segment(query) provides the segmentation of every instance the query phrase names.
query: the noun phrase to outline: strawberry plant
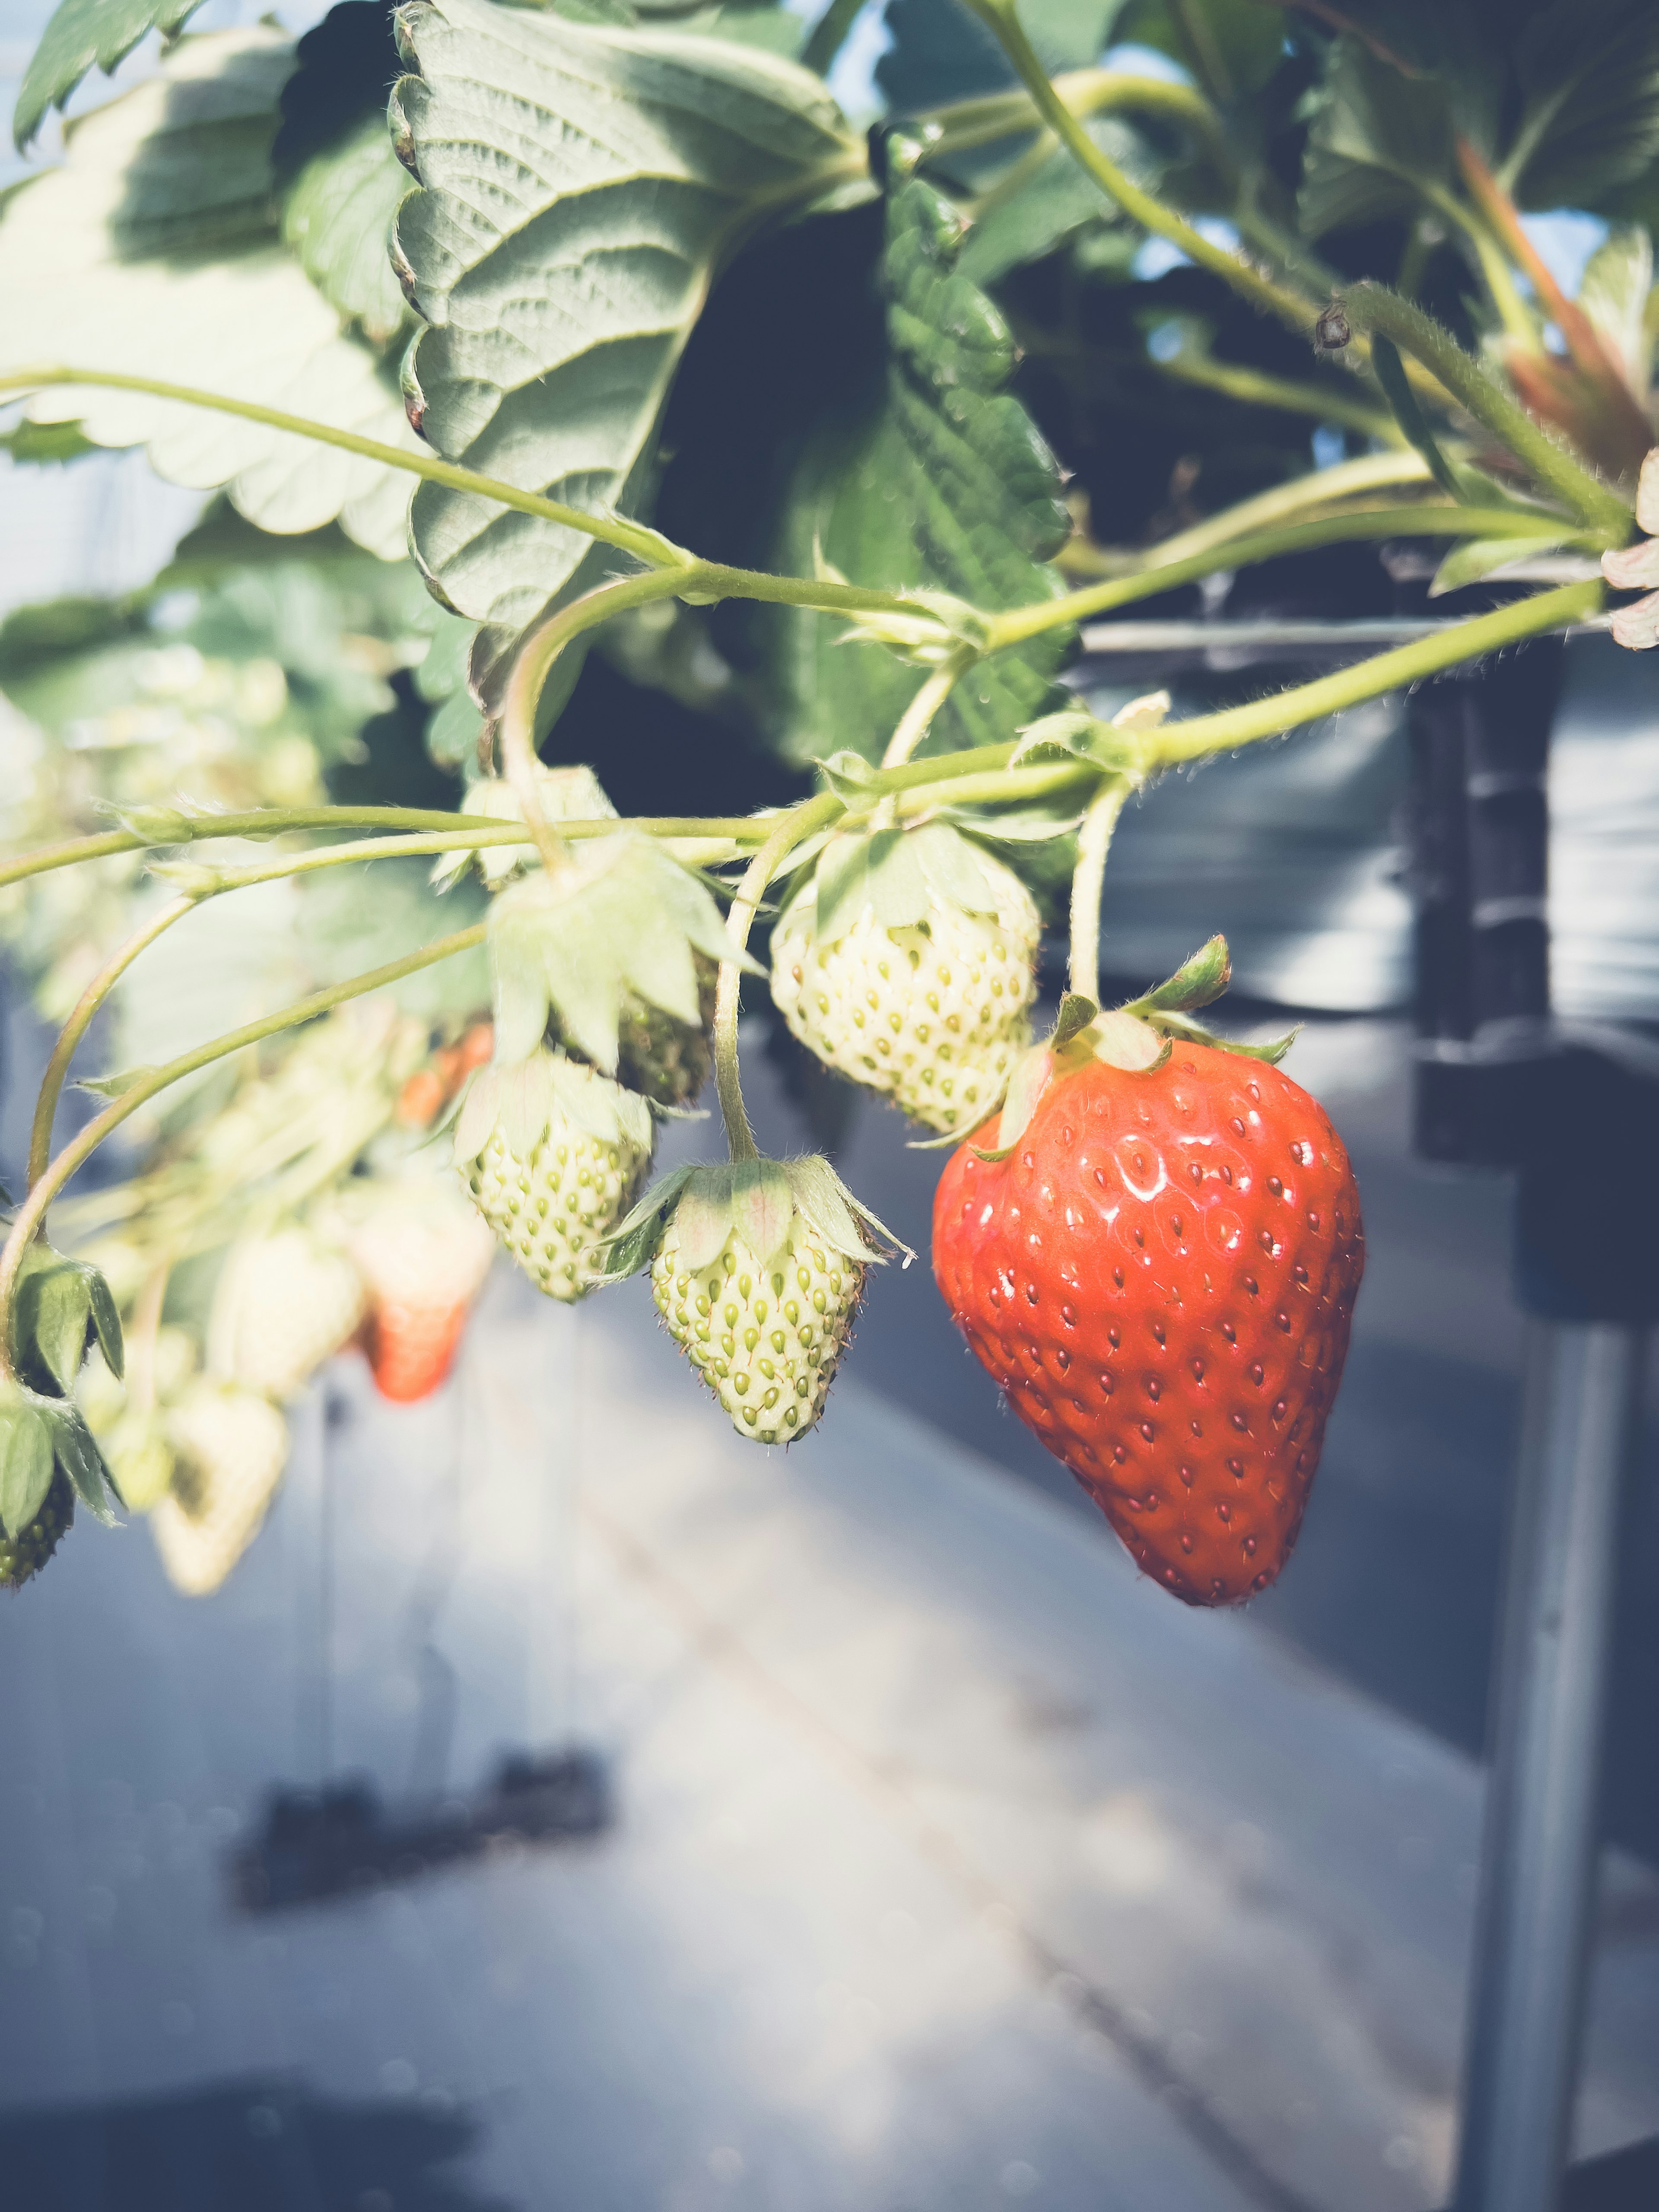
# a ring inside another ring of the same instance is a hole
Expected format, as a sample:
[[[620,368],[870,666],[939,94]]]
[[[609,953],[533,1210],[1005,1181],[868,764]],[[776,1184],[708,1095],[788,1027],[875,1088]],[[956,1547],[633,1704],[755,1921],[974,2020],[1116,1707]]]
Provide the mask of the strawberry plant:
[[[823,1158],[760,1158],[742,1103],[738,1012],[745,988],[826,1072],[882,1097],[955,1152],[940,1180],[933,1257],[949,1305],[1020,1416],[1077,1473],[1146,1571],[1192,1603],[1231,1603],[1267,1586],[1294,1542],[1340,1371],[1364,1244],[1340,1139],[1267,1048],[1230,1045],[1194,1018],[1227,976],[1220,942],[1127,1008],[1100,1006],[1100,888],[1121,811],[1155,779],[1553,630],[1656,583],[1652,264],[1659,28],[1639,0],[1354,0],[1341,10],[1188,0],[890,0],[881,127],[855,127],[829,82],[854,10],[568,0],[345,0],[297,45],[274,22],[197,37],[188,1],[61,0],[14,118],[19,141],[154,29],[165,41],[151,74],[68,126],[63,155],[0,202],[0,386],[15,469],[141,446],[161,476],[218,496],[153,584],[119,600],[25,610],[0,629],[0,684],[19,717],[0,926],[39,1006],[58,1026],[0,1270],[0,1579],[38,1572],[75,1512],[146,1511],[180,1588],[216,1588],[258,1530],[287,1456],[284,1401],[349,1343],[396,1401],[440,1386],[496,1247],[561,1302],[645,1269],[666,1328],[743,1437],[787,1444],[819,1420],[866,1276],[894,1243]],[[1261,576],[1395,538],[1440,548],[1435,595],[1492,584],[1475,612],[1316,681],[1171,719],[1161,697],[1097,720],[1060,683],[1082,623],[1225,575]],[[689,1109],[712,1070],[727,1158],[647,1182],[661,1117]],[[1573,296],[1538,254],[1527,215],[1568,201],[1607,226]],[[1042,920],[1070,908],[1071,988],[1035,1042]],[[59,1144],[58,1106],[97,1019],[100,1109]],[[76,1171],[118,1129],[140,1141],[126,1181],[70,1192]],[[1651,597],[1613,615],[1622,644],[1656,642]]]

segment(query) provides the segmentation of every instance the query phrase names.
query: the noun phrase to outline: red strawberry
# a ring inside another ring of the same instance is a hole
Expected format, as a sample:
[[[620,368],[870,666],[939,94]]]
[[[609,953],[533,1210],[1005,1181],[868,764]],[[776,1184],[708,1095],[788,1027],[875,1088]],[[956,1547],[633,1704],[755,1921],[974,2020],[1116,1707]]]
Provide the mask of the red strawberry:
[[[1364,1256],[1357,1187],[1345,1150],[1320,1105],[1275,1067],[1192,1038],[1196,1025],[1151,1013],[1188,1035],[1169,1049],[1134,1021],[1154,1065],[1129,1068],[1098,1059],[1098,1030],[1054,1053],[1047,1085],[1006,1157],[989,1163],[965,1145],[950,1159],[935,1198],[933,1243],[935,1276],[952,1316],[1018,1414],[1091,1493],[1143,1570],[1191,1605],[1234,1604],[1267,1587],[1294,1547],[1342,1367]],[[1120,1030],[1104,1048],[1134,1059],[1136,1042]]]
[[[374,1182],[343,1200],[350,1252],[370,1295],[364,1346],[380,1395],[396,1402],[415,1402],[435,1391],[449,1372],[472,1306],[495,1253],[495,1241],[458,1186],[449,1178],[410,1176]]]

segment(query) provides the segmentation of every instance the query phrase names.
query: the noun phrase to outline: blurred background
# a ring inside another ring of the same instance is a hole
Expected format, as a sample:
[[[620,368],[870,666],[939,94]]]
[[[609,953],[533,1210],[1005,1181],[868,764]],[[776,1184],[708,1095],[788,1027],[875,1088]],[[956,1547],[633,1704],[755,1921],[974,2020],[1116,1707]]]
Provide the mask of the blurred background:
[[[1346,1378],[1301,1545],[1284,1582],[1237,1616],[1189,1614],[1140,1582],[1096,1510],[1000,1405],[918,1266],[877,1273],[825,1425],[787,1456],[745,1449],[683,1376],[639,1281],[564,1311],[498,1266],[445,1390],[418,1407],[383,1404],[355,1353],[334,1361],[295,1415],[290,1470],[261,1539],[221,1592],[179,1596],[142,1528],[83,1532],[0,1617],[0,2197],[20,2212],[959,2212],[1026,2202],[1060,2212],[1431,2212],[1450,2192],[1505,1516],[1518,1438],[1525,1325],[1511,1294],[1510,1179],[1422,1163],[1412,1151],[1413,915],[1407,863],[1407,711],[1388,700],[1150,793],[1124,821],[1109,874],[1103,958],[1127,994],[1223,929],[1235,954],[1230,1026],[1261,1036],[1304,1024],[1289,1068],[1331,1111],[1360,1176],[1370,1255]],[[189,716],[212,668],[276,667],[284,708],[237,708],[264,762],[293,737],[336,796],[390,764],[413,804],[453,805],[459,781],[421,747],[429,708],[410,676],[422,612],[310,540],[259,568],[221,501],[161,483],[140,452],[0,461],[0,748],[14,811],[51,732],[110,704],[71,657],[149,587],[123,683]],[[1619,1589],[1589,2020],[1567,2204],[1582,2212],[1659,2204],[1659,1494],[1650,1397]],[[1589,635],[1571,641],[1549,765],[1552,988],[1558,1017],[1648,1030],[1659,1016],[1659,677]],[[574,1835],[499,1832],[458,1864],[422,1836],[372,1884],[325,1898],[249,1889],[246,1856],[278,1790],[441,1812],[510,1788],[512,1760],[566,1761]],[[623,648],[592,656],[552,750],[597,763],[618,806],[673,807],[727,767],[734,805],[803,788],[796,764],[741,747],[708,704],[732,671],[647,685]],[[763,1146],[830,1143],[849,1185],[924,1255],[937,1163],[883,1107],[816,1089],[759,1012],[745,1023],[746,1077]],[[1309,672],[1282,654],[1136,662],[1085,643],[1066,679],[1102,713],[1165,679],[1180,710]],[[48,1029],[30,946],[13,942],[6,981],[0,1178],[16,1189]],[[1387,612],[1392,587],[1370,552],[1336,587],[1277,574],[1249,604],[1156,603],[1154,615]],[[831,78],[849,113],[876,113],[891,32],[872,0]],[[49,9],[0,0],[0,106],[13,94]],[[1568,273],[1595,240],[1568,215],[1528,219]],[[737,267],[709,312],[740,323],[775,268]],[[289,956],[257,915],[240,975],[264,988]],[[121,1019],[165,1022],[192,987],[182,965]],[[672,1129],[661,1163],[708,1155],[705,1124]],[[195,28],[253,22],[258,11],[210,0]],[[56,123],[0,186],[60,154]],[[344,630],[386,645],[372,667],[339,650]],[[118,85],[155,68],[153,41],[121,66]],[[1146,264],[1176,298],[1196,271]],[[1033,347],[1030,404],[1055,404]]]

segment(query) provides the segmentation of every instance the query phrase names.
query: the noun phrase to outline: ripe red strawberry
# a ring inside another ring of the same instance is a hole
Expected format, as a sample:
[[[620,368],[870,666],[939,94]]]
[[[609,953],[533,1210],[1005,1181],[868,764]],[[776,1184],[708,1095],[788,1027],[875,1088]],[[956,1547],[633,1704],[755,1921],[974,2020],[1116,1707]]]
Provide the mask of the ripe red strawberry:
[[[1357,1187],[1344,1147],[1318,1103],[1272,1065],[1183,1038],[1152,1066],[1127,1069],[1067,1046],[1006,1157],[988,1163],[966,1145],[951,1158],[935,1197],[934,1273],[951,1314],[1018,1414],[1091,1493],[1143,1570],[1191,1605],[1224,1605],[1245,1600],[1275,1579],[1295,1543],[1341,1371],[1364,1254]]]
[[[429,1396],[447,1376],[472,1307],[497,1249],[494,1237],[459,1188],[447,1177],[410,1176],[398,1179],[376,1179],[341,1201],[349,1248],[368,1290],[369,1312],[363,1340],[374,1380],[382,1396],[402,1404]]]

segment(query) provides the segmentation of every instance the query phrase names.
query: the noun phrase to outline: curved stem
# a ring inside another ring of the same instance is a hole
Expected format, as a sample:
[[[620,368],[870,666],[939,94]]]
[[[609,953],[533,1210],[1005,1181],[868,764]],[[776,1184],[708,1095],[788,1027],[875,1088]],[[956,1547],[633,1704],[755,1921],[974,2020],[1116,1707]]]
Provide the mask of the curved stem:
[[[16,1381],[11,1329],[15,1290],[24,1252],[44,1221],[47,1208],[76,1172],[110,1134],[161,1091],[205,1066],[377,989],[484,942],[487,925],[480,923],[394,962],[322,991],[142,1075],[73,1139],[34,1184],[16,1214],[0,1255],[0,1380]]]
[[[1396,447],[1404,446],[1403,436],[1391,415],[1317,386],[1185,353],[1164,360],[1152,358],[1152,364],[1163,375],[1195,386],[1214,390],[1251,404],[1346,427]]]
[[[1322,310],[1307,299],[1262,276],[1238,257],[1212,243],[1194,226],[1136,185],[1097,144],[1056,92],[1018,19],[1012,0],[967,0],[967,4],[993,31],[1045,120],[1106,197],[1149,231],[1167,240],[1194,262],[1216,274],[1258,310],[1272,314],[1302,336],[1310,334]]]
[[[568,861],[568,850],[549,825],[542,809],[538,778],[538,759],[534,725],[538,704],[550,671],[561,653],[575,637],[625,609],[679,593],[698,573],[698,563],[687,568],[631,576],[599,586],[551,615],[524,641],[514,659],[503,702],[501,732],[503,766],[549,877],[556,875]]]
[[[1354,286],[1346,297],[1346,312],[1352,328],[1382,335],[1423,362],[1464,410],[1489,429],[1540,484],[1547,486],[1587,526],[1610,533],[1607,544],[1623,544],[1633,527],[1631,509],[1556,445],[1470,355],[1466,354],[1446,331],[1412,304],[1370,279]]]
[[[675,565],[687,556],[654,530],[617,516],[590,514],[432,455],[416,453],[279,410],[197,388],[118,372],[50,365],[0,375],[0,395],[67,386],[125,390],[233,416],[362,456],[385,465],[565,526],[627,552],[653,568]]]
[[[1189,556],[1081,588],[1035,609],[1018,609],[991,619],[987,652],[993,653],[1020,642],[1052,625],[1051,609],[1060,610],[1060,619],[1076,621],[1167,592],[1221,570],[1345,541],[1418,536],[1508,537],[1548,536],[1553,543],[1560,543],[1560,519],[1507,508],[1419,504],[1409,507],[1359,512],[1245,536]]]
[[[1071,884],[1069,991],[1098,1004],[1100,917],[1105,867],[1112,836],[1131,787],[1127,780],[1115,777],[1104,783],[1090,805],[1078,834],[1077,857]]]
[[[1144,550],[1136,566],[1158,566],[1240,539],[1247,534],[1289,520],[1305,512],[1368,493],[1428,485],[1432,481],[1425,464],[1416,452],[1400,451],[1360,458],[1302,476],[1226,508]]]
[[[965,643],[957,647],[923,682],[907,707],[884,754],[881,765],[885,768],[896,767],[909,760],[930,728],[933,720],[961,677],[980,655],[976,647]]]
[[[27,1184],[32,1190],[49,1164],[52,1132],[64,1085],[76,1048],[110,990],[141,952],[198,904],[198,895],[191,893],[175,899],[158,911],[125,941],[89,981],[64,1026],[44,1072],[33,1119],[27,1162]]]
[[[1522,641],[1571,624],[1600,611],[1606,587],[1596,579],[1537,593],[1486,615],[1448,625],[1443,632],[1369,658],[1347,669],[1259,702],[1163,726],[1145,738],[1146,767],[1152,771],[1274,736]]]
[[[728,911],[726,928],[736,955],[744,952],[756,910],[773,875],[790,850],[846,811],[836,794],[826,792],[787,811],[746,870]],[[743,1101],[738,1060],[738,1022],[741,970],[735,957],[720,964],[713,1028],[713,1049],[718,1097],[731,1160],[756,1158],[757,1152]]]

